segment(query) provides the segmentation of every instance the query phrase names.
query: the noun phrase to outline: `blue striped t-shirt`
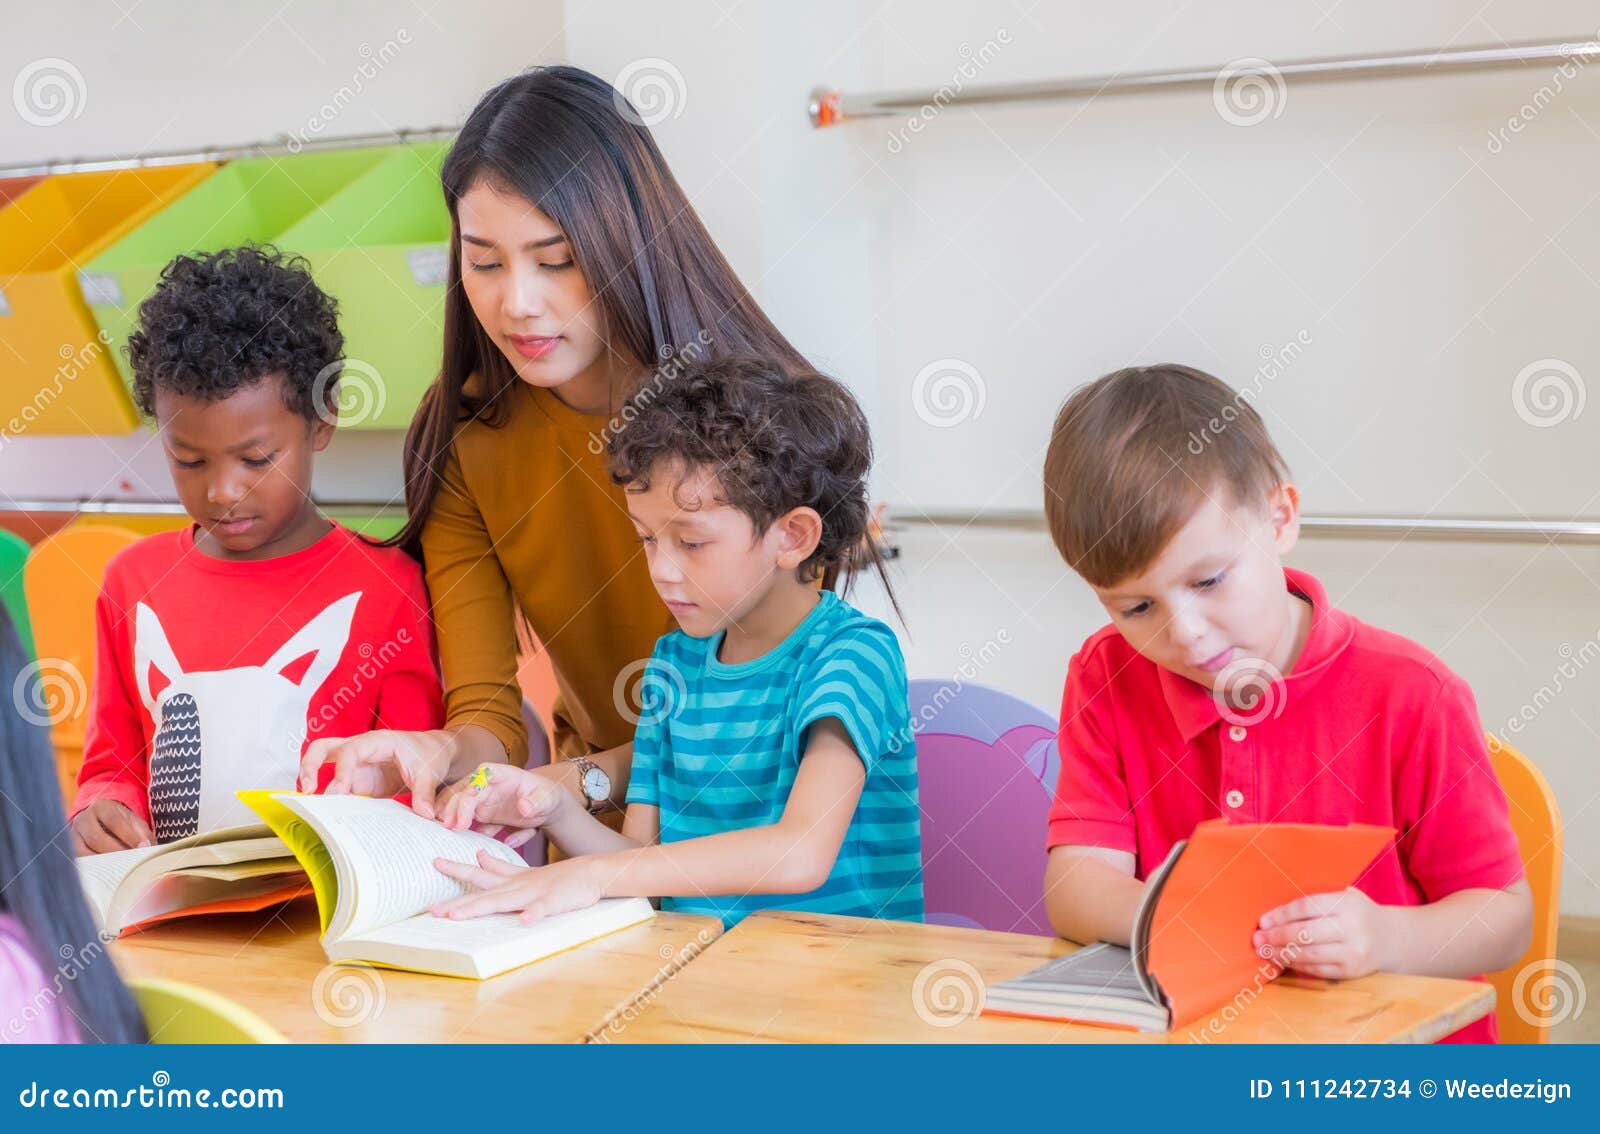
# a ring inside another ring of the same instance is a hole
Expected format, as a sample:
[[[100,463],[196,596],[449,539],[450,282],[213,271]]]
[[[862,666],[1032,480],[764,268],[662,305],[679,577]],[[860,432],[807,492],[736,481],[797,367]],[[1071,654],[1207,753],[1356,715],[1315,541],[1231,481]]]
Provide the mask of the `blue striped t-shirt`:
[[[731,666],[717,659],[723,633],[696,639],[679,630],[660,638],[644,675],[627,802],[657,806],[660,813],[660,839],[666,843],[777,822],[781,818],[803,754],[809,725],[827,716],[839,719],[866,769],[865,786],[831,873],[822,886],[803,895],[767,894],[666,898],[663,908],[716,916],[730,927],[755,910],[775,908],[921,921],[923,898],[916,758],[903,656],[890,628],[823,590],[815,607],[778,647],[758,658]]]

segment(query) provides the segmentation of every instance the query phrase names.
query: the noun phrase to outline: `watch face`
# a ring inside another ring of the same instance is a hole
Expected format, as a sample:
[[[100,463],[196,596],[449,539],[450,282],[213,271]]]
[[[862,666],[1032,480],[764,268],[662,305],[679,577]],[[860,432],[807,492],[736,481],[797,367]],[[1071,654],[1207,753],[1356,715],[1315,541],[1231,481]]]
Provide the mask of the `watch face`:
[[[589,798],[597,801],[609,797],[610,782],[607,773],[599,767],[591,767],[585,771],[582,777],[582,785],[585,795]]]

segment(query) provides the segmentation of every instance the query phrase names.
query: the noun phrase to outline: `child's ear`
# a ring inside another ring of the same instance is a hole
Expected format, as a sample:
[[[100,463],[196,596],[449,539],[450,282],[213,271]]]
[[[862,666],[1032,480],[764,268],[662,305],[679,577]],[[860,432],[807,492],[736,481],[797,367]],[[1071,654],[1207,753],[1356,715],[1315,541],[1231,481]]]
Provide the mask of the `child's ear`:
[[[1274,489],[1269,496],[1269,516],[1274,532],[1276,550],[1280,557],[1286,555],[1297,543],[1300,526],[1300,499],[1298,489],[1294,484],[1285,483]]]
[[[332,440],[336,427],[334,421],[329,419],[320,412],[308,424],[310,438],[314,451],[320,452],[324,450]]]
[[[822,518],[816,510],[808,506],[793,509],[776,520],[770,530],[772,538],[777,540],[777,566],[786,569],[796,569],[816,550],[822,535]]]

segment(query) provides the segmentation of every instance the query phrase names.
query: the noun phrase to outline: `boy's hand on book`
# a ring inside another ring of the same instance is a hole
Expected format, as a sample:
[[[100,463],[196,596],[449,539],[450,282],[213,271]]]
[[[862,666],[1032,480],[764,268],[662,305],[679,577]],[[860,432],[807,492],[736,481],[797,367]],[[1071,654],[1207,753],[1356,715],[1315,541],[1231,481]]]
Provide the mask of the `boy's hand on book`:
[[[1327,979],[1349,979],[1364,976],[1384,968],[1381,951],[1388,937],[1388,908],[1379,904],[1354,886],[1343,891],[1308,895],[1263,914],[1253,939],[1258,955],[1284,968],[1291,968],[1306,975]]]
[[[74,816],[70,824],[73,837],[75,853],[80,856],[155,845],[155,836],[150,827],[126,805],[114,800],[104,798],[96,800]]]
[[[479,851],[477,867],[441,858],[434,861],[437,870],[469,887],[470,892],[431,907],[435,916],[453,919],[463,919],[499,913],[519,913],[523,924],[530,924],[543,918],[594,906],[604,895],[592,868],[592,858],[577,857],[540,867],[517,867]]]
[[[569,794],[547,776],[510,765],[496,764],[483,766],[445,790],[435,799],[439,821],[453,829],[476,829],[495,836],[508,826],[517,830],[503,841],[515,849],[529,841],[543,828],[553,822],[572,801]]]

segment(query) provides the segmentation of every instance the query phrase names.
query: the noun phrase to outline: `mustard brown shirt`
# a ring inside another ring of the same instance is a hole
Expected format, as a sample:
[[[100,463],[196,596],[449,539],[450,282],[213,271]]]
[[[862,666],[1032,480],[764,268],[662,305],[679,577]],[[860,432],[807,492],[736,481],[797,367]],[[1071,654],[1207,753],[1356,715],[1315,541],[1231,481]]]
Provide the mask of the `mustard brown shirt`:
[[[621,745],[633,739],[634,723],[621,714],[627,703],[617,684],[632,686],[659,639],[676,625],[651,583],[642,547],[627,515],[623,491],[610,481],[603,444],[613,419],[574,411],[549,390],[518,382],[504,396],[512,400],[506,423],[497,429],[474,420],[460,427],[443,473],[443,483],[421,536],[437,636],[449,726],[480,725],[502,741],[513,764],[525,763],[528,738],[521,714],[515,611],[519,607],[550,657],[559,690],[552,723],[557,754],[566,757]]]

